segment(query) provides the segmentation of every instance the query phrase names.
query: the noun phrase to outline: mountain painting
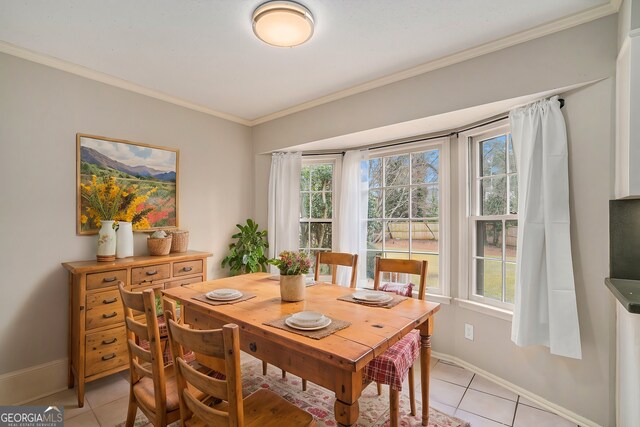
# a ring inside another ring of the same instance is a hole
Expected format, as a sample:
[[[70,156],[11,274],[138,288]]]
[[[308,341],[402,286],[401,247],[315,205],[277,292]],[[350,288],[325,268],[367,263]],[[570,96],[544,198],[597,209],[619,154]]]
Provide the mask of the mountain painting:
[[[101,219],[113,219],[133,222],[134,230],[145,231],[159,229],[174,228],[178,226],[178,168],[179,150],[121,140],[82,134],[77,134],[77,234],[94,234],[98,231]],[[119,207],[113,218],[100,218],[99,210],[91,207],[91,203],[106,204],[111,202],[117,203]],[[89,201],[87,195],[93,193],[94,197],[93,202]]]

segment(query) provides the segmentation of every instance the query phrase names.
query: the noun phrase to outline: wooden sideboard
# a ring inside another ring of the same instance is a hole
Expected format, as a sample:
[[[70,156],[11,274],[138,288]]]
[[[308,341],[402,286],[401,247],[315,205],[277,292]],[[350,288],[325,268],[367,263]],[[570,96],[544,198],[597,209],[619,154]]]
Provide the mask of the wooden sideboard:
[[[189,251],[183,253],[173,253],[166,256],[138,256],[121,259],[111,262],[83,261],[62,263],[63,267],[69,271],[69,342],[68,347],[69,361],[68,384],[70,389],[76,384],[79,408],[83,406],[85,383],[129,368],[123,309],[116,283],[122,280],[129,289],[136,291],[152,288],[165,289],[200,282],[207,280],[207,259],[213,254],[205,252]]]

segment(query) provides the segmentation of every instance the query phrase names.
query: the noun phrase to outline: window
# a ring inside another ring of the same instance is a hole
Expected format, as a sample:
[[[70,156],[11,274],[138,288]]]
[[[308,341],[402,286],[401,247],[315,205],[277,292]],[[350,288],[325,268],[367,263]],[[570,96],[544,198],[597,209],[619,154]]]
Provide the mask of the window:
[[[428,260],[427,286],[430,293],[442,293],[443,285],[442,260],[440,256],[443,252],[441,236],[442,230],[442,219],[446,214],[443,210],[443,165],[445,164],[444,141],[433,143],[423,144],[410,150],[379,152],[372,151],[369,161],[369,181],[366,270],[369,282],[373,279],[376,256],[390,258]],[[413,283],[418,284],[418,277],[410,277]],[[385,280],[401,280],[386,276]]]
[[[469,299],[503,308],[511,308],[515,298],[516,277],[518,180],[515,157],[509,129],[505,124],[468,137],[469,171],[469,212],[468,219],[470,248],[469,253],[470,290]]]
[[[307,251],[315,264],[315,259],[317,251],[331,251],[333,247],[335,210],[334,203],[335,198],[337,158],[326,156],[309,158],[304,158],[301,170],[300,189],[300,250]]]

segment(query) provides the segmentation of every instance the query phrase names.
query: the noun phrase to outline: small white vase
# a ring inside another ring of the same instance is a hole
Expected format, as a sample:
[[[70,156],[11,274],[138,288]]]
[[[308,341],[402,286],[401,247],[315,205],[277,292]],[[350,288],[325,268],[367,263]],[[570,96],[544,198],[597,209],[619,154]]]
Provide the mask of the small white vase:
[[[97,256],[97,261],[114,261],[116,252],[116,233],[113,227],[115,221],[111,220],[103,220],[101,223],[101,228],[98,233]]]
[[[299,275],[280,275],[280,285],[281,299],[284,301],[293,302],[300,301],[304,300],[305,296],[305,276],[301,274]]]
[[[130,222],[119,221],[118,226],[116,244],[116,258],[124,258],[128,257],[133,256],[133,238],[132,223]]]

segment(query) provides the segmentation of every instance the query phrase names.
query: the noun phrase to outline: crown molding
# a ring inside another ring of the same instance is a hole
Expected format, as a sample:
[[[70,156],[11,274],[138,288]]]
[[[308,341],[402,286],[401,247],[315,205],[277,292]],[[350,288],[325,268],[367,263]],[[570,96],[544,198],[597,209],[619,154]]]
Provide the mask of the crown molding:
[[[610,0],[609,3],[535,27],[531,29],[502,38],[494,41],[447,56],[377,79],[306,102],[250,121],[251,126],[257,125],[315,107],[350,96],[413,77],[471,59],[544,36],[580,25],[618,12],[622,0]]]
[[[250,127],[254,126],[334,101],[416,76],[490,53],[582,24],[618,12],[622,0],[610,0],[609,3],[535,27],[531,29],[444,57],[340,91],[251,120],[215,110],[205,106],[124,80],[110,75],[51,56],[20,47],[0,40],[0,52],[67,72],[96,81],[186,108]]]
[[[95,81],[153,98],[213,116],[247,126],[251,125],[250,121],[233,115],[217,111],[202,105],[195,103],[152,89],[110,75],[48,55],[33,51],[0,40],[0,52],[67,72]]]

